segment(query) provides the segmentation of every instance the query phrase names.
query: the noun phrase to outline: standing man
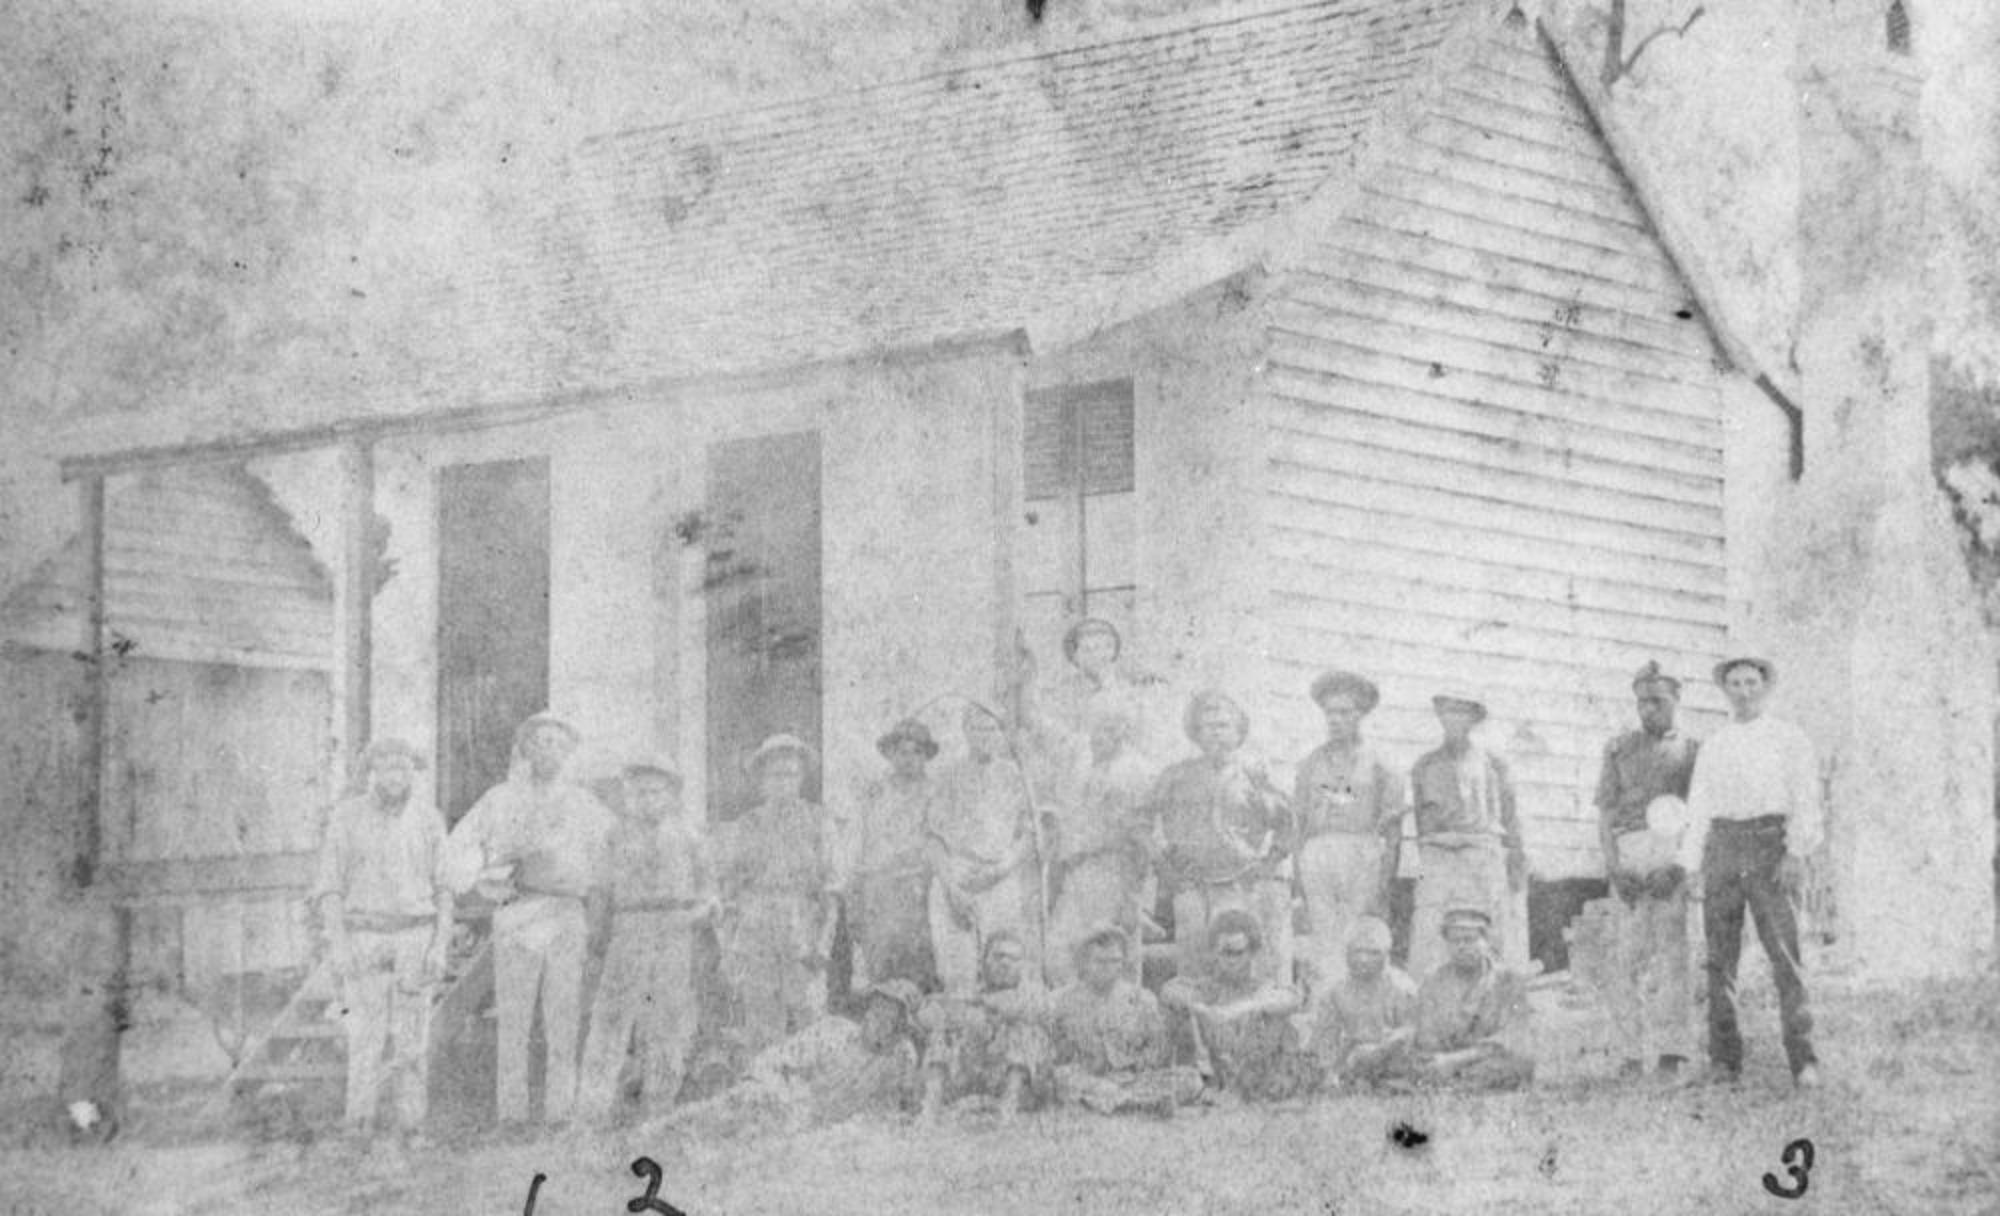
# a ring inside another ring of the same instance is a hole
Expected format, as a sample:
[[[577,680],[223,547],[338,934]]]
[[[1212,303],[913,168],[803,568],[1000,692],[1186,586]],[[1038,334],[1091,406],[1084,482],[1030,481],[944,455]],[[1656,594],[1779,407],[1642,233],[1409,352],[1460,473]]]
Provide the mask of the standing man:
[[[649,756],[631,761],[624,770],[623,811],[608,843],[612,867],[610,940],[596,989],[582,1065],[578,1105],[586,1119],[609,1121],[619,1106],[624,1065],[636,1037],[643,1107],[650,1116],[669,1110],[681,1087],[686,1059],[696,1031],[697,1009],[693,964],[696,926],[714,915],[717,905],[705,839],[683,812],[682,778],[667,759]]]
[[[1767,658],[1747,656],[1729,659],[1715,667],[1714,676],[1732,705],[1732,719],[1704,744],[1691,781],[1688,824],[1678,861],[1686,870],[1700,865],[1707,961],[1710,1060],[1718,1079],[1730,1082],[1740,1076],[1743,1048],[1738,1022],[1736,982],[1746,907],[1771,967],[1780,1003],[1784,1049],[1797,1086],[1813,1088],[1820,1083],[1800,954],[1795,904],[1803,885],[1806,860],[1824,839],[1819,767],[1811,742],[1797,725],[1765,714],[1765,703],[1776,680],[1776,668]]]
[[[944,769],[934,820],[928,825],[931,875],[929,919],[939,980],[947,994],[966,997],[978,991],[985,942],[1001,930],[1011,930],[1027,949],[1026,968],[1034,975],[1042,974],[1042,882],[1029,791],[1021,767],[1005,755],[1006,737],[1001,723],[979,706],[968,704],[961,721],[968,753]]]
[[[1310,753],[1298,767],[1293,804],[1300,818],[1302,839],[1297,851],[1297,866],[1311,934],[1316,987],[1333,983],[1340,972],[1340,955],[1358,918],[1385,911],[1397,855],[1395,837],[1400,834],[1407,793],[1403,778],[1361,734],[1362,720],[1380,703],[1375,683],[1349,671],[1329,671],[1312,682],[1310,693],[1325,719],[1328,741]]]
[[[541,1011],[545,1046],[543,1120],[566,1123],[575,1111],[584,965],[593,926],[606,915],[607,849],[615,818],[589,792],[565,779],[564,768],[580,737],[565,720],[542,711],[517,727],[513,749],[516,763],[509,777],[483,795],[454,828],[447,842],[446,869],[452,891],[463,894],[482,881],[501,884],[503,895],[493,919],[493,956],[497,1029],[498,1115],[503,1124],[523,1124],[529,1117],[529,1038],[536,1006]]]
[[[1452,906],[1483,909],[1494,925],[1504,961],[1517,968],[1527,965],[1526,924],[1521,904],[1526,882],[1526,858],[1511,777],[1503,759],[1473,741],[1472,732],[1488,716],[1484,703],[1467,695],[1439,694],[1432,700],[1444,737],[1442,745],[1416,761],[1411,782],[1421,870],[1411,933],[1409,969],[1413,975],[1425,976],[1443,960],[1443,913]]]
[[[1699,744],[1676,728],[1680,682],[1662,673],[1658,662],[1647,662],[1632,681],[1640,728],[1612,739],[1606,748],[1595,798],[1607,878],[1618,901],[1618,969],[1612,994],[1615,1018],[1627,1046],[1623,1075],[1642,1075],[1648,1055],[1656,1055],[1660,1074],[1673,1077],[1691,1053],[1691,993],[1687,931],[1687,871],[1680,863],[1678,825],[1668,823],[1677,804],[1683,816]]]
[[[1059,986],[1074,978],[1074,952],[1064,948],[1090,929],[1106,922],[1116,925],[1136,941],[1140,930],[1140,890],[1144,878],[1146,825],[1143,806],[1153,775],[1131,748],[1138,722],[1128,710],[1112,707],[1097,715],[1090,729],[1091,764],[1074,803],[1060,811],[1056,833],[1057,881],[1050,933],[1054,945],[1047,960],[1052,983]],[[1138,958],[1133,957],[1132,979],[1139,979]]]
[[[1211,920],[1225,909],[1241,909],[1259,924],[1259,977],[1288,988],[1292,983],[1293,941],[1290,902],[1291,870],[1287,849],[1294,835],[1290,806],[1259,764],[1247,761],[1240,754],[1249,726],[1247,715],[1232,697],[1209,690],[1190,699],[1183,729],[1202,754],[1173,765],[1161,774],[1147,799],[1148,816],[1157,826],[1154,844],[1160,876],[1171,892],[1180,975],[1193,976],[1205,970],[1205,951]]]
[[[333,807],[322,843],[312,898],[319,910],[331,968],[340,983],[347,1042],[345,1124],[351,1135],[369,1136],[377,1116],[386,1039],[399,1127],[413,1135],[426,1116],[428,1031],[433,988],[443,977],[452,930],[454,897],[439,881],[446,830],[441,812],[427,799],[414,795],[414,774],[423,766],[419,753],[398,739],[372,741],[363,754],[368,790]]]
[[[849,876],[848,908],[860,954],[859,967],[870,984],[903,977],[923,988],[931,987],[935,968],[931,955],[927,905],[930,877],[925,830],[935,815],[940,788],[926,770],[940,749],[926,726],[915,719],[903,719],[877,740],[877,750],[889,763],[891,772],[867,786],[844,869]]]
[[[716,828],[716,851],[723,910],[720,932],[721,968],[737,1005],[741,1046],[752,1055],[805,1028],[821,1016],[827,1000],[827,971],[836,924],[838,880],[821,807],[804,799],[805,782],[818,756],[812,747],[791,734],[778,734],[764,740],[745,764],[760,793],[756,805]]]

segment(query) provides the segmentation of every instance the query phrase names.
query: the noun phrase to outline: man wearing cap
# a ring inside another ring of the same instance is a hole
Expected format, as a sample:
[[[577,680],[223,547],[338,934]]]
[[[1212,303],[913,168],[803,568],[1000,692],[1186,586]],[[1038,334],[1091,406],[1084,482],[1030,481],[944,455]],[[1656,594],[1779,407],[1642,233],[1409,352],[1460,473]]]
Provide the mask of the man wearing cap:
[[[1020,766],[1006,755],[1007,739],[1002,723],[977,705],[968,704],[961,719],[967,754],[946,766],[940,777],[941,796],[934,805],[935,815],[927,827],[932,878],[928,903],[931,934],[939,980],[947,994],[966,996],[979,990],[984,942],[1003,929],[1015,932],[1027,952],[1026,969],[1041,974],[1043,896],[1037,835],[1027,783]]]
[[[818,1020],[825,1006],[827,969],[836,922],[838,878],[821,808],[804,797],[805,782],[818,758],[813,748],[793,735],[779,734],[767,738],[744,764],[759,790],[757,802],[739,816],[716,827],[715,853],[723,912],[718,932],[722,975],[734,997],[739,1047],[755,1054]]]
[[[1330,983],[1339,970],[1338,954],[1357,918],[1386,908],[1406,800],[1404,777],[1361,734],[1362,720],[1379,704],[1379,692],[1373,682],[1352,672],[1328,671],[1313,681],[1309,692],[1325,718],[1328,738],[1298,765],[1292,804],[1299,816],[1301,837],[1295,858],[1311,934],[1318,981]]]
[[[1160,775],[1147,797],[1147,817],[1153,826],[1151,848],[1163,883],[1171,893],[1181,975],[1201,973],[1212,918],[1230,907],[1248,912],[1259,924],[1258,974],[1264,979],[1289,988],[1292,981],[1291,863],[1287,852],[1295,833],[1291,807],[1260,764],[1241,755],[1249,723],[1238,702],[1218,691],[1205,691],[1191,698],[1183,721],[1185,733],[1201,754],[1173,765]]]
[[[319,910],[329,966],[340,983],[347,1044],[345,1122],[350,1133],[366,1136],[377,1118],[386,1041],[398,1123],[412,1134],[426,1117],[428,1037],[432,990],[443,977],[452,930],[454,896],[439,880],[446,829],[442,815],[430,801],[414,792],[414,775],[422,766],[420,754],[401,740],[383,739],[372,742],[363,754],[367,790],[334,806],[322,841],[311,899]]]
[[[1692,777],[1679,864],[1691,872],[1699,865],[1707,955],[1710,1060],[1719,1079],[1732,1080],[1740,1073],[1743,1048],[1738,1022],[1736,980],[1747,908],[1770,963],[1780,1004],[1784,1049],[1795,1081],[1802,1089],[1817,1086],[1819,1078],[1800,954],[1795,904],[1802,889],[1806,860],[1824,840],[1819,767],[1812,744],[1800,727],[1767,714],[1764,707],[1776,678],[1775,666],[1767,659],[1753,656],[1727,659],[1713,673],[1731,704],[1733,718],[1703,744]]]
[[[1160,1001],[1174,1023],[1180,1058],[1192,1060],[1212,1095],[1251,1100],[1278,1100],[1301,1096],[1318,1087],[1318,1063],[1301,1050],[1292,1017],[1302,1005],[1297,987],[1261,978],[1257,960],[1263,945],[1261,925],[1248,911],[1232,908],[1217,913],[1207,926],[1208,946],[1206,965],[1198,975],[1178,975],[1161,988]]]
[[[1071,943],[1091,927],[1108,921],[1136,937],[1140,923],[1139,895],[1145,868],[1145,842],[1148,828],[1143,805],[1153,777],[1149,768],[1131,749],[1137,721],[1127,708],[1109,707],[1096,714],[1090,729],[1091,764],[1075,800],[1059,812],[1054,848],[1057,859],[1056,899],[1051,925],[1052,943]],[[1074,977],[1072,951],[1053,947],[1048,960],[1051,982],[1060,986]],[[1138,979],[1137,958],[1133,959],[1132,979]]]
[[[910,1108],[917,1098],[919,1078],[914,1017],[922,998],[914,983],[898,979],[874,984],[865,991],[859,1019],[829,1015],[763,1051],[750,1062],[744,1081],[714,1096],[675,1110],[666,1124],[703,1135],[723,1136],[745,1132],[798,1131],[869,1115],[888,1116]]]
[[[1521,904],[1526,882],[1526,858],[1512,779],[1505,761],[1473,740],[1472,732],[1488,716],[1484,703],[1470,696],[1452,693],[1432,697],[1444,737],[1441,746],[1420,758],[1412,769],[1411,785],[1420,867],[1408,962],[1411,973],[1424,976],[1442,960],[1442,912],[1453,906],[1481,907],[1492,918],[1503,957],[1513,966],[1526,966],[1527,952],[1525,917]]]
[[[1407,1076],[1419,1085],[1469,1089],[1512,1089],[1528,1085],[1534,1076],[1534,1061],[1526,1054],[1524,1041],[1528,1011],[1525,982],[1515,973],[1494,962],[1489,939],[1493,918],[1482,908],[1449,908],[1442,918],[1442,936],[1447,948],[1447,960],[1424,980],[1418,992],[1414,1037]]]
[[[579,1086],[579,1107],[585,1119],[608,1121],[619,1106],[621,1076],[635,1037],[644,1109],[657,1115],[670,1107],[681,1087],[686,1059],[694,1038],[697,1012],[693,964],[696,926],[718,910],[705,839],[683,811],[681,776],[664,757],[641,757],[624,768],[622,812],[610,838],[612,912],[609,943],[595,993]]]
[[[1632,680],[1640,728],[1613,738],[1606,747],[1595,797],[1607,877],[1619,904],[1617,970],[1611,995],[1615,1018],[1626,1046],[1625,1075],[1639,1075],[1649,1057],[1656,1057],[1660,1074],[1673,1076],[1691,1053],[1691,992],[1687,930],[1687,873],[1678,860],[1679,826],[1665,822],[1678,803],[1683,813],[1699,745],[1675,726],[1680,684],[1649,661]]]
[[[1318,1004],[1310,1045],[1331,1079],[1348,1088],[1374,1085],[1407,1066],[1407,1052],[1414,1037],[1418,986],[1406,973],[1388,963],[1392,942],[1390,925],[1376,916],[1360,916],[1353,922],[1346,946],[1346,976],[1327,990]]]
[[[1204,1083],[1194,1067],[1170,1065],[1171,1046],[1164,1017],[1156,997],[1133,979],[1133,943],[1125,928],[1107,921],[1088,928],[1074,945],[1073,968],[1078,978],[1055,993],[1053,1019],[1055,1064],[1054,1079],[1056,1098],[1105,1115],[1133,1109],[1163,1116],[1200,1096]]]
[[[593,924],[603,923],[608,876],[607,849],[615,818],[589,792],[565,779],[564,768],[580,737],[572,726],[549,713],[537,713],[515,731],[513,773],[481,797],[452,830],[445,849],[451,886],[458,894],[498,881],[502,900],[493,917],[493,958],[497,1028],[497,1096],[500,1121],[516,1125],[529,1118],[529,1040],[535,1009],[539,1002],[546,1046],[543,1115],[549,1123],[569,1120],[575,1103],[584,966]]]
[[[890,764],[890,773],[868,784],[842,867],[848,886],[848,904],[860,956],[858,970],[874,983],[899,976],[925,987],[931,983],[935,968],[931,957],[927,903],[930,879],[925,827],[935,816],[940,789],[925,768],[940,750],[926,725],[914,719],[903,719],[877,740],[877,750]]]
[[[985,940],[982,956],[981,989],[971,996],[940,995],[926,999],[917,1016],[923,1036],[924,1095],[922,1117],[928,1122],[935,1121],[946,1102],[967,1098],[997,1101],[1001,1122],[1010,1122],[1046,1090],[1049,1055],[1049,994],[1039,980],[1025,973],[1026,950],[1018,932],[1000,929]]]

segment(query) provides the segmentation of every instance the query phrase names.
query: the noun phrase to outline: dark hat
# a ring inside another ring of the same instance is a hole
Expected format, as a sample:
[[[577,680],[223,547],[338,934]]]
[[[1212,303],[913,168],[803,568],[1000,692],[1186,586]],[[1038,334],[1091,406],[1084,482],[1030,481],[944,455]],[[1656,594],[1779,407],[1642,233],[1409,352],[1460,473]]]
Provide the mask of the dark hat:
[[[1765,657],[1751,655],[1745,655],[1725,659],[1713,668],[1714,682],[1718,685],[1723,684],[1728,673],[1736,667],[1746,665],[1754,667],[1760,671],[1767,684],[1775,683],[1777,676],[1775,664]]]
[[[1441,919],[1440,930],[1441,934],[1448,934],[1453,927],[1468,926],[1478,928],[1483,933],[1490,931],[1493,922],[1490,914],[1485,910],[1474,907],[1457,907],[1446,910]]]
[[[915,718],[906,718],[899,721],[875,741],[878,752],[887,757],[899,742],[914,741],[927,759],[936,757],[940,749],[926,725]]]
[[[684,779],[669,757],[659,753],[648,753],[630,758],[623,767],[623,775],[629,778],[642,774],[653,774],[666,777],[676,789],[684,788]]]
[[[1316,704],[1321,704],[1329,695],[1344,694],[1353,697],[1363,714],[1371,713],[1380,702],[1379,688],[1371,681],[1356,673],[1332,669],[1319,675],[1310,685],[1310,698]]]
[[[1435,710],[1442,711],[1451,708],[1469,709],[1475,716],[1475,721],[1483,721],[1489,715],[1485,704],[1478,698],[1457,691],[1449,693],[1442,693],[1433,696],[1432,703]]]
[[[878,982],[868,987],[864,995],[869,998],[882,997],[895,1002],[901,1009],[906,1017],[914,1015],[923,998],[921,990],[914,982],[900,977]]]
[[[817,765],[818,755],[815,749],[798,737],[788,733],[779,733],[766,738],[744,762],[744,772],[754,775],[766,761],[776,755],[787,753],[798,755],[809,769]]]
[[[379,761],[393,757],[407,760],[415,769],[422,770],[426,765],[425,758],[419,750],[403,739],[392,737],[373,739],[361,753],[362,768],[370,768]]]
[[[1678,697],[1681,687],[1681,681],[1664,673],[1656,660],[1650,660],[1635,673],[1632,683],[1634,693],[1644,695],[1650,688],[1663,685],[1669,694]]]
[[[1115,644],[1114,659],[1122,650],[1122,637],[1116,626],[1111,622],[1102,618],[1086,617],[1072,624],[1065,632],[1062,643],[1065,658],[1073,663],[1080,639],[1087,633],[1102,633],[1112,638]]]
[[[548,710],[542,710],[523,720],[517,728],[514,737],[514,750],[518,752],[537,728],[544,726],[554,726],[566,734],[573,748],[581,739],[581,734],[571,723]]]

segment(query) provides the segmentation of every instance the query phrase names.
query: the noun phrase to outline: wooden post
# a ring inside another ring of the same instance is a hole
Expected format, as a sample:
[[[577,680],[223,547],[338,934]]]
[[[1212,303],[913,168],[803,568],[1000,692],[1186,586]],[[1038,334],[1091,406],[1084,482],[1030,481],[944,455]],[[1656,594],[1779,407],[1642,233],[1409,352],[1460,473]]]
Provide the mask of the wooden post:
[[[103,771],[105,762],[109,684],[106,639],[105,525],[105,483],[102,474],[82,477],[79,487],[79,531],[85,558],[80,649],[85,681],[80,717],[77,782],[80,829],[72,873],[79,891],[94,884],[101,860],[103,821]]]
[[[360,753],[368,744],[372,728],[372,604],[375,588],[375,552],[373,540],[375,493],[372,443],[362,438],[345,443],[342,450],[342,563],[340,593],[342,634],[339,700],[342,706],[342,761],[345,781],[360,781]]]

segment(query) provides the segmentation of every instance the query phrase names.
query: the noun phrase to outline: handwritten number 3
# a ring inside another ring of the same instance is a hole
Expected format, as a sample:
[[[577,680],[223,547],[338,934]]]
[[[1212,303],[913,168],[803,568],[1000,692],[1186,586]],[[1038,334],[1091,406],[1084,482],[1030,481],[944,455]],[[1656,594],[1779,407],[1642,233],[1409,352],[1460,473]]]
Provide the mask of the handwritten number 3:
[[[1789,1143],[1783,1151],[1781,1158],[1790,1177],[1790,1184],[1782,1184],[1770,1173],[1763,1174],[1762,1183],[1767,1192],[1774,1196],[1787,1199],[1799,1199],[1806,1193],[1809,1183],[1809,1174],[1814,1162],[1814,1145],[1810,1140],[1802,1138]]]
[[[644,1196],[628,1200],[625,1206],[628,1213],[653,1212],[665,1216],[686,1216],[685,1212],[657,1197],[663,1174],[662,1167],[651,1158],[643,1156],[632,1161],[631,1170],[636,1176],[649,1179]]]

